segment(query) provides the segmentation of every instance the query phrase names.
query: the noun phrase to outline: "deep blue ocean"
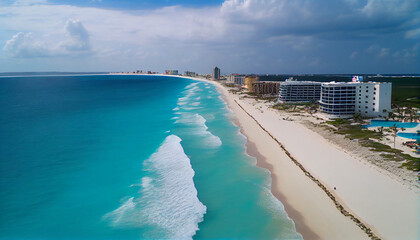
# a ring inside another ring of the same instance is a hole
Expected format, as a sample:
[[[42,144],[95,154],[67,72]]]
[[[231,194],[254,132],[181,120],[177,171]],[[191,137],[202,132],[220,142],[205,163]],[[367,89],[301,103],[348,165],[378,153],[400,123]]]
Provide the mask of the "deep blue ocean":
[[[245,153],[245,139],[230,120],[232,116],[213,85],[184,78],[156,76],[87,75],[83,76],[34,76],[0,77],[0,239],[192,239],[216,238],[243,239],[302,239],[285,212],[283,206],[270,192],[270,177],[268,171],[255,166],[255,159]]]

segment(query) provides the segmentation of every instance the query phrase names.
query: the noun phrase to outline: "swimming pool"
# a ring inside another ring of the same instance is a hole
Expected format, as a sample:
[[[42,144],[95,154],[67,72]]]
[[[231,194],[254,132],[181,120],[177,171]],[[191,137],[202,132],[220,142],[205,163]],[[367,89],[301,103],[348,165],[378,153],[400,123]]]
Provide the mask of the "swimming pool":
[[[418,133],[407,133],[401,132],[403,133],[397,133],[397,136],[405,138],[407,138],[415,140],[420,140],[420,134]]]
[[[375,127],[391,127],[395,125],[398,128],[412,128],[417,127],[419,123],[411,122],[404,122],[394,121],[376,120],[372,120],[370,124],[361,126],[364,128]]]

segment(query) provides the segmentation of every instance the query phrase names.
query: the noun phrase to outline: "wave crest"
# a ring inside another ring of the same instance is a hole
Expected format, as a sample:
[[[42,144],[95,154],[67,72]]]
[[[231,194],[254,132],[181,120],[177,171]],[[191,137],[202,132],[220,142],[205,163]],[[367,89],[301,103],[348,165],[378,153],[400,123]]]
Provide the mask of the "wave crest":
[[[131,197],[118,208],[104,216],[113,226],[127,228],[146,226],[152,226],[150,231],[146,233],[146,238],[192,238],[198,229],[198,225],[203,219],[207,207],[199,201],[193,179],[195,173],[190,163],[190,159],[185,154],[181,144],[181,139],[174,135],[170,135],[164,141],[157,151],[147,160],[144,162],[144,166],[150,175],[142,179],[142,187],[139,193],[141,196],[137,198]]]

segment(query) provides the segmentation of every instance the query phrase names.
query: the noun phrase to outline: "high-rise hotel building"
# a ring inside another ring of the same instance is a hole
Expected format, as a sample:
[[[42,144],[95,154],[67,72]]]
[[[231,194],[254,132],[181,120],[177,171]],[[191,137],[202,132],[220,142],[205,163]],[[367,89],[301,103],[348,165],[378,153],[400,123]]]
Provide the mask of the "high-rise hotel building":
[[[321,82],[303,81],[290,81],[286,80],[285,82],[280,82],[280,90],[279,101],[284,103],[295,102],[315,102],[319,101],[320,97],[321,89]]]
[[[386,117],[391,110],[391,103],[392,83],[362,82],[330,82],[328,83],[322,83],[321,90],[320,109],[328,118],[348,118],[357,113],[364,117]]]
[[[217,66],[213,68],[212,71],[212,79],[217,80],[221,79],[220,78],[220,68],[218,68]]]

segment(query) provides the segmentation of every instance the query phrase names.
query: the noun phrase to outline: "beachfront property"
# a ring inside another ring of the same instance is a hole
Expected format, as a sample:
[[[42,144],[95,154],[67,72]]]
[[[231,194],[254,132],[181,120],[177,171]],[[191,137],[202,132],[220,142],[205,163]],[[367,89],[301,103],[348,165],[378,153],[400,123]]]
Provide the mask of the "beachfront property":
[[[327,118],[350,118],[357,113],[364,117],[386,117],[391,110],[391,101],[392,83],[361,82],[330,82],[328,83],[322,83],[320,103],[320,109]]]
[[[280,86],[280,82],[276,81],[260,81],[262,82],[257,82],[253,83],[253,87],[254,93],[255,93],[259,95],[273,95],[278,96],[279,94]]]
[[[258,82],[258,76],[248,75],[246,76],[245,77],[245,85],[249,92],[254,92],[253,84],[257,82]]]
[[[184,71],[184,76],[195,77],[198,75],[194,72],[188,71]]]
[[[227,83],[229,83],[242,86],[243,85],[245,84],[245,75],[239,74],[230,74],[227,79]]]
[[[279,101],[284,103],[299,102],[314,102],[319,101],[321,93],[321,82],[303,81],[286,80],[285,82],[281,82],[280,87]]]
[[[168,75],[178,75],[178,70],[165,70],[165,74]]]
[[[212,73],[212,79],[215,80],[219,80],[220,78],[220,67],[219,69],[216,65],[214,68],[213,66]]]

